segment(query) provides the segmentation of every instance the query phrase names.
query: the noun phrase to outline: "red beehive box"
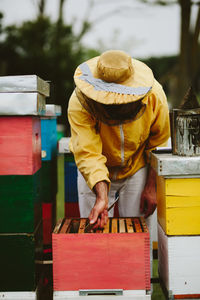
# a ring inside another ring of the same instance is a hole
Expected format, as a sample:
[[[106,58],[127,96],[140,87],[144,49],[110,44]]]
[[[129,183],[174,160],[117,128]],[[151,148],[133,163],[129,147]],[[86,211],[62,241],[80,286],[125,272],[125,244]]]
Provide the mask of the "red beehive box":
[[[55,228],[52,236],[53,250],[53,285],[54,291],[98,290],[118,289],[127,290],[150,290],[150,250],[149,233],[147,227],[143,218],[110,218],[109,221],[102,231],[98,230],[92,233],[84,233],[85,227],[87,223],[87,219],[67,219],[59,221]]]
[[[52,242],[52,237],[53,219],[53,204],[51,203],[42,203],[42,209],[43,227],[43,244],[46,245],[50,245]]]
[[[38,117],[26,116],[2,116],[0,119],[0,175],[32,175],[41,168],[41,129],[40,120]]]

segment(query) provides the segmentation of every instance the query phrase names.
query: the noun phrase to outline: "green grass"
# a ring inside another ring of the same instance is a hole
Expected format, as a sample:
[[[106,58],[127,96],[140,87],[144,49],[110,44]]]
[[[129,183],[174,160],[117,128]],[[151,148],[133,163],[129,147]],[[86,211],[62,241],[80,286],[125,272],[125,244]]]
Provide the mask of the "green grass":
[[[153,293],[151,299],[152,300],[164,300],[166,299],[163,292],[161,287],[159,283],[154,283],[153,286]],[[158,278],[158,261],[159,260],[155,259],[153,261],[153,276],[154,278]]]

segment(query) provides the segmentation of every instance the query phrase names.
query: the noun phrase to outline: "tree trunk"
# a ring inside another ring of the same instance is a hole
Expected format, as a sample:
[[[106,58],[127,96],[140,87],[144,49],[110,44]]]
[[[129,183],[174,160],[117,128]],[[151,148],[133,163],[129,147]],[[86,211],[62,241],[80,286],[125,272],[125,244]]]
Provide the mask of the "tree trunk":
[[[61,23],[63,22],[63,10],[64,4],[66,0],[60,0],[59,5],[59,9],[58,22]]]
[[[40,0],[38,4],[39,17],[43,17],[44,15],[45,8],[46,2],[46,0]]]
[[[200,5],[199,7],[196,22],[194,30],[194,33],[192,39],[191,57],[191,68],[192,78],[192,82],[195,88],[195,81],[200,64],[199,61],[199,51],[198,53],[199,47],[198,40],[200,32]]]
[[[173,105],[174,107],[178,107],[183,97],[191,84],[189,71],[190,59],[190,27],[191,5],[191,1],[187,0],[179,0],[180,7],[181,11],[181,15],[180,46],[179,65],[178,69],[176,98]]]

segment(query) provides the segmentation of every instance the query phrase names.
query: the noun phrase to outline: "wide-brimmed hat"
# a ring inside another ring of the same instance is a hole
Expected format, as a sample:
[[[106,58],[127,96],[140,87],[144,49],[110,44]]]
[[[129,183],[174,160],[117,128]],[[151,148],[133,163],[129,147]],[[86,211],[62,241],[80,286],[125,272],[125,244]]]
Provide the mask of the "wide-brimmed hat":
[[[143,98],[151,91],[154,79],[153,73],[147,65],[140,61],[132,58],[125,52],[117,50],[110,50],[103,53],[99,56],[93,58],[79,65],[75,71],[74,80],[77,87],[85,96],[97,102],[104,104],[123,104],[133,102]]]

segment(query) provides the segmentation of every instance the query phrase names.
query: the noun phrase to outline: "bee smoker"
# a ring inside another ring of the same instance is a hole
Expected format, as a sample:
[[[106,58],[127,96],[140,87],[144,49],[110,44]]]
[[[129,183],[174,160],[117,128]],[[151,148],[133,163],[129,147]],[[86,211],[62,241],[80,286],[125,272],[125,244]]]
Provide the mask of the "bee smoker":
[[[184,102],[180,109],[173,109],[172,114],[172,139],[173,141],[172,146],[173,154],[184,156],[200,156],[200,108],[197,100],[191,88],[184,99]]]

